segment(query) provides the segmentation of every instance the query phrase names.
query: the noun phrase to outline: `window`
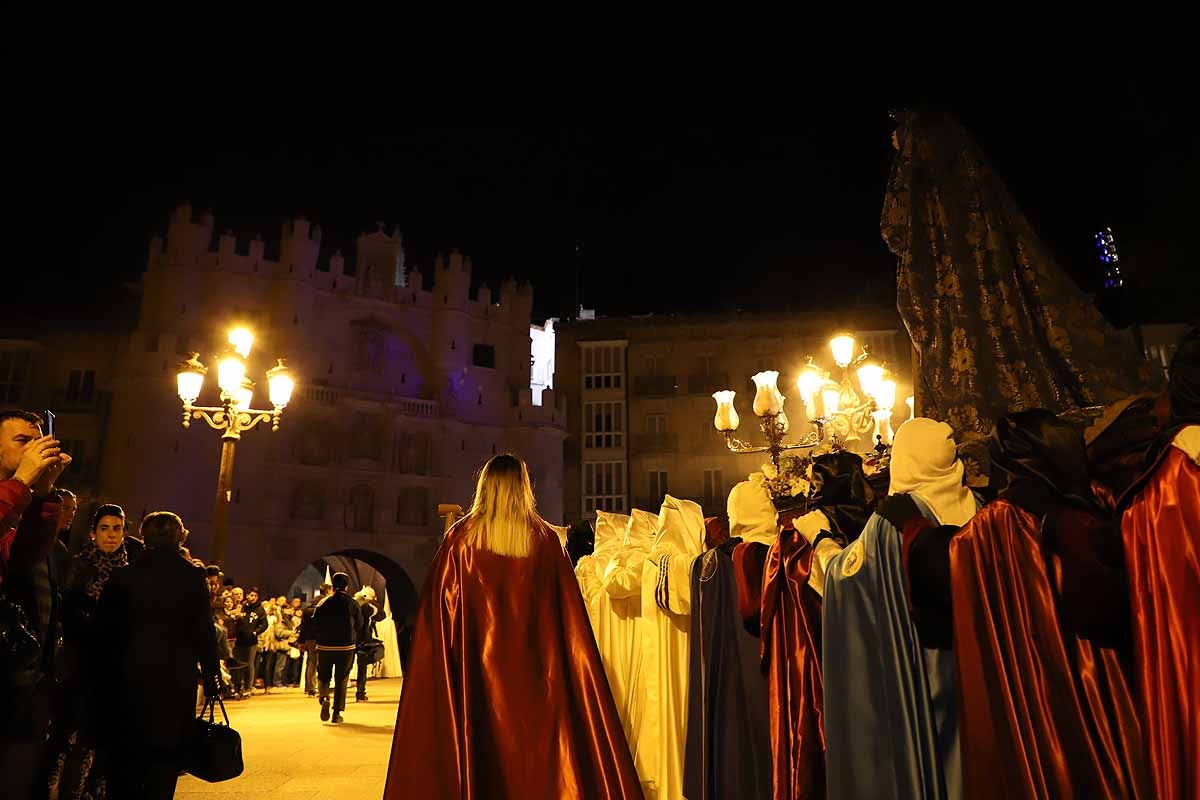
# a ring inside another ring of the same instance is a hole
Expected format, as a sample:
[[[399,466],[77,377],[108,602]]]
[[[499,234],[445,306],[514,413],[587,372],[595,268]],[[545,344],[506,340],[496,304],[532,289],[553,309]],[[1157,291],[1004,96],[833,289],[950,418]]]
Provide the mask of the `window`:
[[[703,354],[698,357],[698,374],[707,376],[715,374],[715,357],[711,354]]]
[[[622,389],[624,368],[624,348],[616,345],[606,345],[602,346],[583,346],[583,372],[585,389]]]
[[[431,475],[431,458],[432,440],[429,433],[422,431],[407,431],[398,435],[393,464],[402,474]]]
[[[496,365],[496,359],[495,348],[493,345],[477,344],[473,346],[472,363],[474,366],[494,369]]]
[[[405,487],[400,490],[397,504],[396,523],[402,525],[425,527],[429,525],[431,504],[430,497],[430,490],[426,487]]]
[[[372,489],[363,483],[351,489],[344,516],[344,524],[347,529],[362,532],[370,532],[373,527],[373,514],[374,494]]]
[[[600,448],[623,447],[623,427],[624,405],[623,401],[584,403],[584,448]]]
[[[667,431],[667,418],[665,414],[651,414],[647,416],[647,433],[656,436],[663,436]]]
[[[659,505],[668,491],[668,473],[664,470],[649,470],[649,498],[652,504]]]
[[[352,415],[350,438],[350,458],[359,459],[379,460],[381,455],[383,430],[382,422],[378,416],[362,412],[357,412]]]
[[[26,384],[29,378],[30,364],[30,351],[0,351],[0,401],[9,404],[18,404],[23,402],[26,392]]]
[[[65,398],[65,401],[70,404],[88,404],[94,399],[95,381],[94,371],[90,370],[83,371],[79,370],[70,371]]]
[[[704,500],[702,505],[707,509],[725,507],[726,497],[724,491],[722,473],[720,469],[704,470]]]
[[[624,485],[625,462],[593,462],[584,464],[584,476],[583,509],[584,513],[594,512],[598,510],[623,513],[626,508]]]

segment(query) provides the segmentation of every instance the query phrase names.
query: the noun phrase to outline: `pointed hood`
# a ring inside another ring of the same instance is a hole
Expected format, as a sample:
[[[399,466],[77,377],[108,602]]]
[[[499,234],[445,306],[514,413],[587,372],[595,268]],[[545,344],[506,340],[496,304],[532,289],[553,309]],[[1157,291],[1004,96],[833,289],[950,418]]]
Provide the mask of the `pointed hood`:
[[[705,532],[703,512],[701,506],[694,502],[675,498],[667,494],[662,505],[658,519],[657,534],[654,544],[654,550],[690,556],[697,556],[703,552]]]
[[[652,545],[658,526],[658,516],[639,509],[632,509],[625,533],[624,546],[629,547],[637,547],[649,550]]]
[[[602,511],[596,511],[594,556],[599,560],[606,561],[613,556],[623,543],[626,529],[630,521],[630,517],[626,515]]]

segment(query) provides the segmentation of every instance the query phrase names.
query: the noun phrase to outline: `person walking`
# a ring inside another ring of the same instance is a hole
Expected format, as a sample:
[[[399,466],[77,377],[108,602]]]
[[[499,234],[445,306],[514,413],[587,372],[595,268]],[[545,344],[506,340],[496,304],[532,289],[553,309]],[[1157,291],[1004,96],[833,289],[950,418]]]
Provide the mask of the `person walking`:
[[[363,628],[361,614],[357,604],[348,593],[349,575],[339,572],[332,577],[332,592],[317,605],[312,620],[316,633],[319,687],[321,708],[320,717],[322,721],[330,720],[330,680],[334,680],[336,684],[333,698],[332,723],[341,723],[346,700],[350,669]]]

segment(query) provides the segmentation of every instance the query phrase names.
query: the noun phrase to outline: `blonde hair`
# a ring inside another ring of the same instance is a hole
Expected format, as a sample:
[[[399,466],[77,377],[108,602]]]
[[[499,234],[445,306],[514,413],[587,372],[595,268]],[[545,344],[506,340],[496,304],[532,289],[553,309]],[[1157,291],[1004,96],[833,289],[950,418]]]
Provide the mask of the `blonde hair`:
[[[501,454],[491,458],[480,470],[472,506],[463,523],[466,527],[465,542],[470,546],[505,556],[516,557],[527,557],[531,551],[534,529],[546,524],[538,514],[527,467],[521,459],[511,454]]]

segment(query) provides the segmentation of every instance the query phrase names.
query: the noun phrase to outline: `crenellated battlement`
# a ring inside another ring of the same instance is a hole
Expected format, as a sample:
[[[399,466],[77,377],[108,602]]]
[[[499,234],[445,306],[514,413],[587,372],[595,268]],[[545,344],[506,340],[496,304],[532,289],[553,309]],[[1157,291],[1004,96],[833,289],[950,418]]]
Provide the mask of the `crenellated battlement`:
[[[503,281],[497,296],[489,286],[481,285],[475,300],[469,299],[473,269],[471,258],[456,250],[434,257],[432,291],[424,291],[422,271],[406,264],[403,236],[397,226],[388,231],[383,223],[356,237],[352,274],[347,257],[338,249],[321,261],[323,230],[302,216],[281,223],[277,260],[268,260],[266,243],[260,234],[242,242],[230,229],[214,235],[215,219],[211,212],[196,213],[190,204],[184,202],[171,213],[166,238],[155,236],[149,242],[147,272],[228,272],[269,281],[288,281],[304,283],[319,291],[365,297],[397,305],[463,312],[471,317],[520,325],[527,324],[532,311],[532,286],[527,282],[519,283],[511,277]],[[165,284],[185,283],[166,275]]]

